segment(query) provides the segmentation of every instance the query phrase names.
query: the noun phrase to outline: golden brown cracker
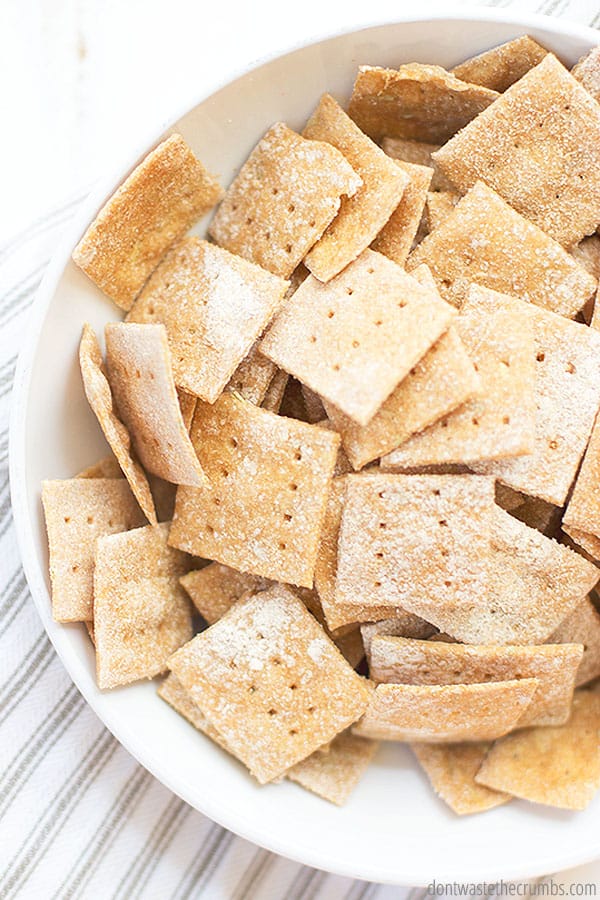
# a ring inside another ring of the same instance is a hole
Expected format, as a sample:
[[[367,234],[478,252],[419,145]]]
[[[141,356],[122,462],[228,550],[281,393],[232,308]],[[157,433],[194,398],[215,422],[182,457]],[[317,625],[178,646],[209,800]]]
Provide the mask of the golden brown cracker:
[[[485,88],[463,82],[439,66],[412,63],[400,66],[397,70],[368,66],[360,66],[349,104],[349,114],[361,129],[375,141],[379,141],[384,137],[402,138],[433,143],[444,143],[494,101],[498,94]]]
[[[282,585],[274,587],[237,604],[218,622],[197,636],[170,659],[173,673],[235,754],[261,783],[272,780],[333,738],[356,720],[367,707],[368,695],[364,680],[354,672],[300,601]]]
[[[74,251],[73,260],[97,285],[123,309],[129,309],[147,279],[171,245],[184,234],[191,225],[213,207],[222,195],[221,186],[194,155],[181,136],[175,133],[161,143],[138,165],[112,197],[104,205]]]
[[[257,342],[236,369],[228,384],[229,389],[235,391],[248,401],[260,406],[266,395],[270,384],[277,371],[277,367],[259,352]]]
[[[597,102],[600,102],[600,47],[596,46],[578,60],[575,66],[571,69],[571,73]]]
[[[594,426],[563,517],[563,526],[566,530],[573,529],[600,538],[600,503],[598,496],[600,489],[600,424],[597,420]]]
[[[186,430],[189,432],[195,409],[197,398],[193,395],[181,388],[176,388],[176,391],[182,416]]]
[[[584,238],[570,250],[571,254],[582,267],[593,277],[597,280],[600,278],[600,236],[596,234]],[[585,312],[585,306],[583,311]]]
[[[549,643],[564,644],[582,644],[584,648],[582,658],[576,676],[576,687],[585,684],[600,676],[600,616],[588,597],[577,604],[548,639]]]
[[[436,627],[411,613],[402,613],[394,618],[360,625],[365,653],[369,662],[370,658],[370,651],[373,639],[377,636],[391,635],[420,640],[428,640],[438,633]]]
[[[448,327],[453,316],[453,310],[429,289],[424,288],[394,263],[381,254],[367,249],[358,259],[327,284],[322,284],[311,276],[304,281],[276,318],[260,346],[261,352],[348,416],[363,425],[369,421],[396,386]]]
[[[218,244],[278,275],[288,278],[339,212],[342,196],[351,197],[361,185],[361,180],[340,152],[334,147],[322,141],[309,141],[279,123],[270,128],[254,149],[228,190],[211,224],[210,234]]]
[[[439,171],[432,158],[432,154],[440,148],[440,144],[436,144],[399,138],[384,137],[381,144],[383,151],[393,158],[417,165],[433,168],[433,174],[430,187],[431,191],[455,191],[456,189],[450,181]]]
[[[451,70],[452,74],[464,81],[502,93],[542,60],[548,51],[528,35],[524,35],[468,59]]]
[[[511,796],[476,783],[475,777],[488,751],[492,745],[491,742],[464,742],[455,744],[439,745],[419,743],[413,743],[411,747],[420,765],[427,775],[436,794],[458,815],[466,815],[485,811],[510,802]]]
[[[285,777],[338,806],[344,805],[367,769],[378,747],[376,742],[361,738],[347,732],[335,737],[327,754],[317,751],[288,770]]]
[[[424,210],[428,191],[432,180],[433,170],[428,167],[397,161],[397,165],[405,172],[409,179],[399,203],[372,243],[372,249],[382,253],[400,265],[404,265],[415,240]]]
[[[77,478],[124,478],[123,473],[119,464],[115,456],[112,454],[101,459],[96,463],[85,468],[76,475]]]
[[[157,694],[177,712],[190,722],[196,729],[203,733],[229,753],[228,747],[218,731],[214,728],[198,706],[193,702],[188,693],[171,671],[160,685]]]
[[[261,404],[262,408],[269,410],[275,413],[279,413],[281,408],[282,401],[289,378],[288,374],[279,369],[271,381],[264,398]]]
[[[451,213],[461,198],[461,195],[454,191],[445,191],[431,192],[427,194],[424,214],[427,227],[427,232],[429,233],[439,226]]]
[[[249,592],[256,593],[270,585],[269,581],[258,576],[246,574],[219,563],[210,563],[208,566],[189,572],[181,577],[180,582],[188,594],[194,606],[210,626],[217,621],[243,596]]]
[[[311,588],[320,532],[340,438],[330,431],[283,417],[257,407],[230,393],[224,393],[213,406],[199,401],[192,426],[191,439],[211,484],[200,488],[179,487],[169,543],[193,554],[220,562],[241,571]]]

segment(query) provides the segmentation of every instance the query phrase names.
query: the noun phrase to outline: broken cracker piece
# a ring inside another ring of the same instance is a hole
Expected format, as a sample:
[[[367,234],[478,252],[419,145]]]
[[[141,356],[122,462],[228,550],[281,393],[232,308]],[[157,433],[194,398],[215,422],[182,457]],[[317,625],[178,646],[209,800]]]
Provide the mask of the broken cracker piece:
[[[212,405],[198,401],[190,437],[210,483],[200,488],[178,487],[174,519],[169,541],[172,545],[199,556],[215,560],[242,571],[296,585],[312,587],[320,530],[339,445],[339,436],[327,430],[280,416],[256,407],[227,391]]]
[[[49,566],[52,590],[52,612],[55,622],[90,621],[93,617],[93,585],[94,549],[97,538],[116,532],[126,531],[144,524],[145,519],[125,479],[94,476],[63,480],[51,480],[42,482],[42,498],[49,544]]]
[[[288,770],[285,777],[338,806],[344,805],[366,770],[378,748],[377,742],[355,736],[348,731],[334,738],[327,755],[317,751]]]
[[[339,150],[362,180],[362,184],[352,196],[344,200],[337,215],[304,259],[304,263],[311,273],[321,281],[328,281],[359,256],[375,239],[397,208],[409,184],[409,173],[393,161],[361,131],[329,94],[324,94],[303,131],[304,138],[327,142]]]
[[[498,94],[485,88],[463,82],[439,66],[410,63],[395,70],[378,67],[360,66],[349,104],[349,114],[359,127],[376,142],[387,136],[420,141],[442,143],[448,140],[497,98]]]
[[[258,351],[258,341],[251,349],[247,356],[238,366],[228,384],[229,389],[238,393],[242,397],[258,406],[262,403],[267,393],[269,386],[278,370],[276,366]]]
[[[492,744],[490,741],[441,745],[418,743],[412,743],[411,747],[419,763],[427,775],[436,794],[458,815],[466,815],[485,811],[504,804],[510,801],[512,795],[496,791],[476,783],[475,776]]]
[[[220,246],[249,260],[278,275],[288,278],[339,212],[342,196],[352,197],[363,182],[336,147],[321,141],[309,141],[279,123],[270,128],[251,153],[228,190],[210,226],[210,234]]]
[[[112,197],[104,205],[73,252],[73,261],[122,309],[128,310],[145,282],[172,244],[183,235],[194,222],[209,211],[222,196],[222,189],[214,177],[207,172],[180,135],[174,134],[162,142],[138,165]]]
[[[476,84],[501,93],[521,78],[544,58],[548,51],[528,35],[523,35],[475,56],[456,66],[450,71],[454,76],[472,84]]]
[[[598,739],[600,724],[600,696],[591,692],[578,691],[574,698],[571,719],[564,725],[553,728],[531,728],[507,736],[495,743],[487,755],[476,777],[477,783],[534,802],[567,809],[585,809],[600,786],[600,745]]]
[[[525,712],[539,684],[535,678],[481,684],[433,685],[379,684],[371,695],[370,703],[364,716],[353,728],[353,734],[378,740],[395,740],[415,742],[446,743],[492,740],[511,731]]]
[[[127,429],[118,417],[114,408],[112,392],[107,378],[100,348],[95,333],[87,323],[83,329],[79,352],[79,358],[85,394],[90,405],[139,505],[151,524],[157,525],[156,511],[149,484],[144,471],[131,454],[131,438]]]
[[[230,567],[216,563],[210,563],[207,567],[189,572],[181,577],[180,582],[190,597],[194,606],[210,626],[217,621],[244,595],[248,593],[255,593],[269,586],[271,582],[258,576],[242,573]]]
[[[171,658],[170,665],[175,676],[226,742],[231,751],[244,762],[261,784],[276,778],[352,724],[366,708],[369,694],[364,681],[351,668],[298,598],[283,586],[275,587],[238,603],[218,622],[197,636]]]
[[[191,562],[186,554],[167,546],[169,522],[154,527],[148,526],[124,533],[100,538],[96,544],[94,578],[94,627],[98,686],[102,689],[111,688],[144,678],[151,678],[167,670],[168,657],[193,637],[191,606],[177,579],[189,568]]]

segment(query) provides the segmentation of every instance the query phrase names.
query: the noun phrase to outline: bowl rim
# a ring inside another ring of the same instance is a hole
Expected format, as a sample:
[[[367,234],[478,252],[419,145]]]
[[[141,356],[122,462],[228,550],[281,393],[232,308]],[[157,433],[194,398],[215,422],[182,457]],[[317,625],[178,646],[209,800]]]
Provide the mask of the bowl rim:
[[[332,867],[319,847],[304,848],[297,852],[288,842],[279,839],[276,830],[264,826],[258,831],[255,824],[225,813],[216,803],[191,804],[172,773],[158,772],[151,751],[136,744],[133,735],[124,729],[118,715],[112,716],[110,710],[99,713],[95,700],[78,675],[78,663],[53,631],[45,574],[36,559],[34,534],[29,515],[26,486],[26,422],[32,371],[39,340],[48,309],[77,242],[100,208],[144,156],[186,115],[221,89],[268,63],[314,44],[388,25],[434,21],[513,24],[525,31],[542,29],[558,36],[566,34],[594,46],[600,42],[600,35],[595,29],[562,18],[530,13],[520,14],[517,10],[467,6],[451,12],[437,5],[425,9],[422,14],[402,14],[359,17],[344,29],[315,31],[299,40],[286,42],[284,46],[227,70],[216,78],[206,80],[192,103],[187,101],[157,127],[149,128],[134,150],[93,188],[68,226],[53,255],[27,314],[27,330],[16,366],[10,405],[9,434],[9,473],[11,501],[18,549],[26,579],[39,616],[58,656],[72,681],[104,725],[135,760],[171,791],[199,812],[228,830],[260,847],[301,864],[350,878],[404,886],[423,886],[422,871],[410,870],[410,860],[402,860],[407,869],[400,880],[364,868],[358,875],[352,864],[337,862]],[[503,870],[494,873],[478,872],[486,882],[494,879],[515,880],[547,875],[546,864],[512,865],[503,861]],[[600,843],[596,849],[583,852],[566,848],[555,860],[554,871],[568,869],[600,859]]]

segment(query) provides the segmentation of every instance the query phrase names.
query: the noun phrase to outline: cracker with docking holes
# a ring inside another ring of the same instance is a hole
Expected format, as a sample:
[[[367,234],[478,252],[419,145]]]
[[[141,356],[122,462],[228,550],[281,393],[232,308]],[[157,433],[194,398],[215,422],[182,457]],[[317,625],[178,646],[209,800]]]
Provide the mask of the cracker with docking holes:
[[[194,701],[222,736],[231,750],[262,784],[274,779],[340,733],[360,717],[367,706],[369,694],[364,681],[351,668],[298,598],[283,586],[274,587],[237,604],[218,622],[196,637],[170,659],[170,668]]]
[[[388,137],[409,139],[425,142],[444,143],[500,96],[493,90],[463,82],[439,66],[411,63],[401,66],[396,70],[370,66],[360,66],[349,104],[349,114],[359,127],[375,141]]]
[[[519,213],[536,224],[565,247],[571,247],[596,229],[600,218],[600,105],[552,54],[548,53],[540,63],[528,72],[459,133],[434,154],[435,161],[462,192],[467,191],[479,179],[483,180]]]
[[[169,482],[200,485],[206,480],[190,439],[182,414],[171,370],[171,356],[164,326],[156,324],[108,323],[105,329],[107,375],[119,415],[129,432],[138,457],[145,469]]]
[[[187,555],[166,545],[170,524],[163,523],[155,527],[149,526],[101,538],[96,543],[94,578],[94,627],[98,684],[100,688],[111,688],[145,678],[151,678],[167,670],[168,657],[193,637],[191,606],[177,579],[192,565]]]
[[[278,275],[288,278],[330,224],[340,209],[342,198],[353,196],[363,182],[339,150],[325,142],[308,140],[279,123],[270,128],[254,149],[228,190],[210,226],[210,234],[216,243]]]
[[[535,347],[532,320],[522,314],[523,301],[515,297],[499,294],[477,285],[472,285],[454,327],[479,376],[480,390],[457,409],[444,416],[428,428],[412,436],[384,458],[381,464],[386,468],[397,468],[499,459],[527,454],[533,450],[535,438]]]
[[[525,712],[539,684],[535,677],[526,679],[474,684],[436,685],[379,684],[372,693],[366,713],[353,729],[353,733],[376,740],[442,743],[493,740],[506,734],[514,728]]]
[[[209,211],[223,195],[220,185],[196,158],[181,136],[175,133],[157,146],[136,168],[100,211],[73,252],[73,260],[118,306],[127,310],[165,253],[188,229],[194,222]]]
[[[193,554],[220,562],[242,571],[301,586],[312,587],[320,531],[339,445],[339,436],[328,430],[282,417],[254,406],[230,393],[224,393],[213,406],[199,400],[192,426],[191,439],[210,484],[199,488],[179,487],[169,542],[173,545]]]
[[[128,322],[162,323],[166,329],[172,356],[173,375],[177,386],[211,403],[219,396],[283,302],[289,282],[196,236],[190,236],[178,244],[167,256],[147,283],[128,315]]]
[[[408,271],[423,263],[429,266],[444,299],[460,307],[466,298],[470,285],[475,283],[502,293],[512,294],[534,304],[573,318],[595,291],[595,279],[558,243],[513,209],[493,190],[481,181],[477,182],[446,217],[412,252],[407,263]]]
[[[353,597],[359,597],[364,607],[393,604],[421,616],[418,608],[425,597],[441,607],[487,594],[491,539],[495,505],[493,480],[471,475],[443,475],[366,474],[347,476],[346,497],[340,532],[335,596],[338,603],[351,603]]]
[[[108,381],[100,347],[95,334],[87,323],[83,329],[79,352],[79,360],[85,393],[88,401],[135,497],[150,523],[156,526],[157,518],[153,498],[147,478],[141,466],[132,455],[131,436],[115,410],[113,395]]]
[[[476,777],[477,783],[534,802],[566,809],[585,809],[600,786],[600,745],[598,739],[600,724],[600,695],[587,691],[578,691],[574,698],[572,716],[565,725],[551,728],[531,728],[506,736],[495,744],[488,753]]]
[[[466,684],[537,678],[539,685],[517,727],[564,724],[570,714],[576,674],[582,658],[583,645],[576,643],[561,643],[532,646],[469,646],[465,644],[437,642],[376,634],[371,641],[369,661],[369,677],[377,683],[428,684]]]
[[[399,383],[447,329],[456,312],[430,289],[424,288],[396,264],[381,254],[367,250],[338,276],[324,285],[310,275],[286,304],[269,329],[260,346],[262,353],[361,425],[366,424]]]
[[[524,35],[470,58],[453,68],[451,72],[455,77],[472,84],[476,84],[501,93],[521,78],[544,58],[548,51],[528,35]]]
[[[144,524],[145,519],[125,479],[100,476],[80,477],[73,479],[44,481],[42,485],[42,499],[48,537],[53,619],[60,622],[84,621],[93,619],[93,587],[94,547],[98,538],[116,532],[126,531]]]
[[[343,201],[338,214],[304,259],[305,265],[319,281],[328,281],[359,256],[374,240],[404,198],[409,184],[409,173],[395,163],[361,131],[329,94],[324,94],[303,131],[304,137],[329,143],[340,151],[363,182],[353,196]]]
[[[411,747],[419,763],[429,779],[436,794],[458,815],[468,815],[494,808],[511,801],[511,795],[493,790],[477,783],[474,778],[492,744],[492,742],[464,742],[455,744],[437,744],[413,743]]]

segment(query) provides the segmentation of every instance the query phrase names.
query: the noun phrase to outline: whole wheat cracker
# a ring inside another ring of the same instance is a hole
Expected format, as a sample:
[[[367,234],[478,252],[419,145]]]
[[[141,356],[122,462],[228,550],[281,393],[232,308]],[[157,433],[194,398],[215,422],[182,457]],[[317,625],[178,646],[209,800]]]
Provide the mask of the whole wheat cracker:
[[[563,516],[563,526],[568,532],[570,528],[587,533],[600,539],[600,504],[598,500],[598,493],[600,489],[600,421],[597,419],[592,430],[568,503]]]
[[[115,532],[125,531],[144,524],[145,519],[125,479],[99,476],[89,477],[85,476],[66,480],[47,480],[42,483],[42,500],[48,537],[53,619],[60,622],[87,621],[93,619],[93,584],[94,548],[97,538]]]
[[[196,485],[204,483],[205,477],[190,440],[180,407],[171,369],[171,360],[166,331],[163,325],[123,323],[108,323],[105,329],[107,375],[119,416],[130,433],[138,457],[146,470],[169,482]]]
[[[458,78],[502,93],[542,60],[548,51],[528,35],[523,35],[475,56],[454,67],[450,72]]]
[[[329,94],[324,94],[303,131],[304,138],[326,142],[339,150],[363,182],[352,196],[343,200],[337,215],[304,259],[304,263],[311,273],[321,281],[328,281],[359,256],[374,240],[399,204],[409,183],[409,174],[395,163],[361,131]]]
[[[371,695],[370,703],[363,717],[353,728],[353,733],[377,740],[396,740],[414,742],[443,743],[492,740],[511,731],[525,712],[539,684],[536,678],[482,684],[432,685],[379,684]]]
[[[598,569],[579,554],[536,531],[497,507],[493,523],[488,590],[460,604],[442,604],[436,597],[429,599],[424,597],[410,605],[411,610],[459,640],[474,644],[542,644],[598,582]]]
[[[450,214],[461,199],[461,195],[453,190],[446,190],[448,191],[428,192],[426,200],[424,216],[426,221],[427,231],[429,233],[439,226]]]
[[[426,166],[417,165],[396,160],[396,164],[407,175],[408,181],[399,203],[375,238],[371,245],[372,249],[382,253],[400,265],[404,265],[411,249],[419,228],[434,170]]]
[[[589,682],[600,676],[600,616],[590,599],[586,597],[578,604],[573,609],[547,640],[551,643],[581,643],[584,647],[583,655],[576,675],[575,686],[580,686]]]
[[[594,47],[579,59],[575,66],[571,69],[571,73],[591,95],[596,101],[600,102],[600,47]]]
[[[515,210],[538,225],[563,246],[570,247],[595,230],[600,220],[600,107],[594,99],[552,54],[548,53],[541,62],[527,73],[434,155],[435,160],[445,174],[464,192],[480,178],[500,194]]]
[[[349,732],[344,732],[334,739],[327,754],[316,752],[289,769],[286,774],[287,778],[323,798],[339,806],[345,804],[369,765],[378,748],[377,742],[358,737]]]
[[[189,236],[171,250],[146,284],[127,317],[129,322],[148,323],[162,323],[166,329],[172,356],[173,375],[177,385],[209,402],[216,400],[282,303],[288,284],[285,280],[196,236]]]
[[[496,742],[487,755],[476,777],[478,783],[496,790],[506,791],[522,799],[566,809],[585,809],[600,786],[600,746],[598,740],[600,725],[600,696],[589,691],[578,691],[574,697],[572,717],[565,725],[553,728],[531,728],[507,736]]]
[[[595,279],[568,253],[554,240],[508,205],[495,191],[481,181],[477,181],[440,224],[412,252],[407,262],[408,271],[423,263],[429,266],[444,299],[460,307],[473,283],[504,293],[513,294],[532,303],[569,317],[575,316],[595,290]]]
[[[562,524],[563,538],[566,534],[572,541],[575,549],[582,553],[587,558],[596,563],[600,560],[600,538],[593,534],[568,525]]]
[[[283,277],[288,278],[339,212],[342,196],[352,197],[363,182],[336,147],[322,141],[311,141],[297,134],[280,122],[270,128],[251,153],[228,190],[210,226],[210,234],[219,245]]]
[[[271,582],[261,577],[240,572],[228,566],[213,562],[203,568],[188,572],[180,578],[180,583],[188,594],[194,606],[210,626],[217,621],[243,596],[248,593],[255,593],[269,586]]]
[[[202,712],[199,706],[193,702],[188,693],[173,673],[169,672],[167,676],[161,683],[157,692],[159,697],[169,704],[173,709],[186,719],[199,731],[203,733],[226,751],[230,752],[226,742]]]
[[[474,465],[477,470],[493,475],[509,486],[557,506],[563,506],[585,450],[600,403],[600,335],[593,329],[532,305],[522,304],[523,320],[528,317],[533,321],[536,350],[536,375],[534,384],[536,408],[535,446],[532,453],[527,456]]]
[[[344,450],[354,469],[360,469],[373,460],[384,456],[388,462],[394,455],[394,451],[415,435],[464,404],[480,391],[481,382],[456,328],[452,326],[429,350],[393,391],[368,423],[362,427],[330,404],[325,404],[328,414],[341,437]]]
[[[480,389],[457,409],[444,416],[424,431],[415,434],[386,456],[382,463],[386,468],[473,462],[483,459],[495,459],[522,455],[533,451],[535,436],[535,399],[534,392],[535,364],[533,322],[522,315],[523,301],[473,284],[453,326],[479,376]]]
[[[517,726],[563,724],[569,718],[576,676],[583,655],[583,645],[579,643],[556,643],[533,646],[470,646],[465,644],[436,642],[375,634],[371,642],[369,660],[369,677],[377,683],[428,684],[467,684],[537,678],[539,685]]]
[[[77,478],[124,478],[123,473],[119,464],[115,456],[112,454],[101,459],[97,462],[85,468],[76,475]]]
[[[207,172],[180,135],[173,134],[156,147],[133,171],[121,186],[104,205],[80,241],[73,254],[73,261],[122,309],[129,309],[143,285],[170,246],[185,233],[194,222],[209,211],[222,196],[222,190],[217,180]]]
[[[356,720],[367,707],[368,691],[364,682],[351,668],[298,598],[282,586],[274,586],[268,590],[238,603],[218,622],[197,636],[170,659],[170,666],[174,674],[236,755],[242,760],[261,784],[272,780],[333,738]]]
[[[434,169],[430,188],[432,192],[452,190],[456,190],[452,183],[439,171],[432,158],[432,153],[439,149],[441,145],[407,139],[390,137],[384,137],[381,144],[383,151],[393,158],[417,165],[425,166]]]
[[[412,743],[411,747],[417,760],[429,779],[436,794],[458,815],[466,815],[485,811],[507,803],[512,799],[510,795],[492,790],[475,782],[475,777],[491,745],[490,741],[441,745],[418,743]]]
[[[270,384],[277,372],[277,367],[263,356],[258,349],[258,342],[256,342],[242,362],[237,367],[228,384],[228,388],[238,393],[245,399],[260,406],[266,395]]]
[[[437,625],[436,621],[420,614],[419,607],[424,598],[435,598],[438,605],[471,599],[488,591],[488,563],[494,511],[494,488],[492,480],[471,475],[455,476],[365,474],[347,476],[346,495],[339,540],[335,597],[337,603],[351,603],[353,597],[358,597],[366,608],[383,604],[399,606]]]
[[[328,430],[282,417],[257,407],[230,393],[224,393],[213,406],[199,401],[192,426],[191,439],[211,484],[198,488],[179,487],[170,539],[171,544],[194,554],[220,562],[245,572],[311,588],[320,530],[339,444],[339,437]]]
[[[476,116],[498,97],[497,92],[461,81],[439,66],[410,63],[395,70],[378,67],[360,66],[349,104],[349,114],[363,131],[376,141],[386,137],[402,138],[428,142],[443,143]]]
[[[84,388],[87,399],[135,497],[148,520],[153,525],[157,524],[156,512],[149,484],[144,471],[131,454],[131,438],[127,429],[116,413],[111,389],[107,378],[100,348],[95,334],[88,323],[83,329],[79,352],[79,358]]]
[[[154,527],[148,526],[98,539],[95,552],[94,587],[94,629],[96,649],[96,666],[98,686],[103,690],[144,678],[151,678],[167,670],[168,657],[193,637],[191,606],[177,579],[189,568],[191,561],[186,554],[167,546],[169,522]]]
[[[600,237],[597,233],[584,238],[569,251],[576,260],[590,275],[598,280],[600,277]],[[585,306],[583,311],[585,314]]]
[[[365,425],[402,379],[449,326],[455,312],[430,290],[423,287],[384,255],[366,249],[358,259],[327,284],[321,284],[312,275],[304,281],[273,322],[260,346],[263,354],[360,424]]]
[[[387,635],[399,636],[405,638],[412,638],[423,641],[428,640],[438,635],[436,627],[414,615],[410,613],[404,613],[393,618],[376,622],[365,623],[360,626],[365,654],[370,668],[370,657],[372,642],[375,637]]]

